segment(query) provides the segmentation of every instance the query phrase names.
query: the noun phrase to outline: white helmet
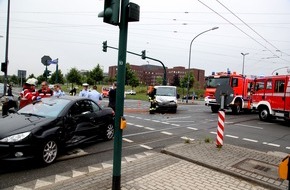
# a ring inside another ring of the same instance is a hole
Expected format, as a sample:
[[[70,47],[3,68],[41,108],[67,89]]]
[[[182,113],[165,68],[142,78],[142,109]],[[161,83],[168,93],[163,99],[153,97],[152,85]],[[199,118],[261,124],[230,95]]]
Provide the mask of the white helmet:
[[[28,80],[27,78],[26,84],[32,85],[36,86],[36,85],[38,81],[37,79],[33,78],[29,78]]]

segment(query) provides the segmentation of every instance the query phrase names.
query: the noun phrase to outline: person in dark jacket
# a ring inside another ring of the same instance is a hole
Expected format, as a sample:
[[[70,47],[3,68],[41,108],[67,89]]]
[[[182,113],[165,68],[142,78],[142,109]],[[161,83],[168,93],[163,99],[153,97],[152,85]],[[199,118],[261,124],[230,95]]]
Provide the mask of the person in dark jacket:
[[[116,104],[116,93],[117,83],[115,83],[117,82],[113,83],[112,89],[110,89],[109,94],[109,102],[108,107],[111,107],[115,112]]]
[[[2,109],[2,116],[6,116],[8,115],[8,111],[10,108],[14,108],[16,111],[18,107],[17,103],[18,102],[14,100],[14,96],[12,92],[12,84],[9,84],[8,87],[7,92],[7,96],[4,103],[3,102]]]

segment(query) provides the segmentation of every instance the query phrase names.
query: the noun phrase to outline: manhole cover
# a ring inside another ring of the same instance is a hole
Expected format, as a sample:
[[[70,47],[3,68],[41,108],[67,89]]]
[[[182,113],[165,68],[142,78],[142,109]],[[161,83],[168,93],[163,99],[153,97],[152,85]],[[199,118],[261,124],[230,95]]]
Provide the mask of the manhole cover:
[[[233,166],[234,167],[239,169],[248,171],[254,173],[270,178],[275,179],[279,179],[278,174],[278,166],[277,166],[259,161],[251,159],[246,159],[242,161]]]

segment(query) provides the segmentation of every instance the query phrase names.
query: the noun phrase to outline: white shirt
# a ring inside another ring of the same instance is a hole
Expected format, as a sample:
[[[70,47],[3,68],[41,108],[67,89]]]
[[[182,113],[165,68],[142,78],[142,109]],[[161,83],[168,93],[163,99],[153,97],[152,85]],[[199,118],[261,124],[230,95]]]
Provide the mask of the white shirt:
[[[100,104],[100,100],[102,100],[102,96],[101,95],[98,91],[94,90],[90,91],[88,94],[88,98],[92,99],[93,100],[99,104]]]
[[[84,90],[80,91],[79,96],[84,97],[86,97],[87,99],[89,92],[90,91],[86,90],[82,89]]]

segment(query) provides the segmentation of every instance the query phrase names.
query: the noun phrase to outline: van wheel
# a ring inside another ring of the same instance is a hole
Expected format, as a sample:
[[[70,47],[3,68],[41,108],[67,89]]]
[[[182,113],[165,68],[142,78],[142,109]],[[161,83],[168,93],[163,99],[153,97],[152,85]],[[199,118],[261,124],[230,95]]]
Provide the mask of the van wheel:
[[[211,106],[211,110],[213,113],[217,113],[219,110],[220,106],[218,105],[213,105]]]
[[[264,107],[263,106],[260,110],[259,108],[259,117],[261,121],[269,121],[270,119],[270,114],[268,108]]]

